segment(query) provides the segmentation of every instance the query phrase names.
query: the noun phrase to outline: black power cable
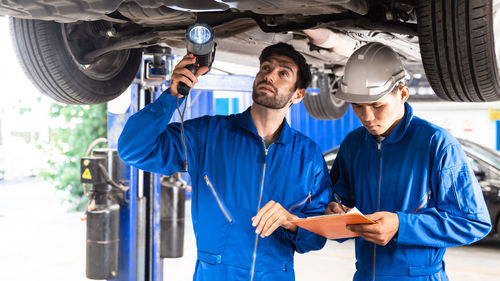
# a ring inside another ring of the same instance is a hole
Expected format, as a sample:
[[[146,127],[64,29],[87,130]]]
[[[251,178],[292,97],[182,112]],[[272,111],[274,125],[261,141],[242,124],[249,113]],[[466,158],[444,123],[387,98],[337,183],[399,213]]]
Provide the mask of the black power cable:
[[[183,145],[184,158],[183,167],[183,171],[186,172],[188,171],[187,154],[186,144],[185,140],[184,129],[183,121],[184,123],[184,115],[186,110],[187,102],[188,101],[185,101],[183,110],[181,115],[179,104],[179,95],[178,93],[176,97],[177,105],[177,110],[181,120],[181,138]]]

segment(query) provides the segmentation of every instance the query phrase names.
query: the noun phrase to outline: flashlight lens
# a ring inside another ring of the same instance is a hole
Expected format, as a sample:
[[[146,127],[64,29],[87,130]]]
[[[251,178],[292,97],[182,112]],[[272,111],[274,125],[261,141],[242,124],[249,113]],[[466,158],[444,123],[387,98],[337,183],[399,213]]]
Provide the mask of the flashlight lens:
[[[203,44],[209,41],[211,37],[211,33],[209,29],[203,26],[196,26],[189,31],[189,36],[191,40],[195,43],[199,44]]]

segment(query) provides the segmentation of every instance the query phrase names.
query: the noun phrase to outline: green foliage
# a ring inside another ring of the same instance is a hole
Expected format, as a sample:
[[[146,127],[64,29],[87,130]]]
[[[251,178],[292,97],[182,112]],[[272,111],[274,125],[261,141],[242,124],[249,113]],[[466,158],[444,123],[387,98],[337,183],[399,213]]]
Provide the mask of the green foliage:
[[[80,105],[63,105],[55,103],[51,106],[50,115],[53,121],[50,125],[50,141],[39,147],[49,155],[48,162],[50,169],[39,174],[44,178],[52,180],[56,184],[55,188],[69,192],[66,198],[74,209],[81,210],[87,202],[87,198],[84,196],[83,187],[80,181],[80,158],[84,156],[87,149],[91,142],[100,137],[106,137],[107,131],[107,111],[106,104],[78,106]]]

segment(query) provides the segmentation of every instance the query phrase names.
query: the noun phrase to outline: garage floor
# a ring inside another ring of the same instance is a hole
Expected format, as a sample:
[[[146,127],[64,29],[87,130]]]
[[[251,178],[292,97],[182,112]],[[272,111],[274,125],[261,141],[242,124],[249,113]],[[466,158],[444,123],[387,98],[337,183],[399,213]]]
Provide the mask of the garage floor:
[[[48,184],[37,179],[15,180],[17,181],[0,181],[0,280],[5,281],[45,280],[56,281],[79,281],[86,280],[85,275],[85,223],[80,221],[81,213],[66,212],[59,199],[61,194]],[[298,281],[305,280],[325,281],[330,280],[351,280],[354,269],[354,243],[350,241],[340,244],[329,240],[324,250],[296,256],[296,276]],[[457,281],[484,280],[500,280],[500,269],[497,264],[500,259],[500,242],[490,241],[476,245],[449,249],[445,257],[447,264],[447,270],[451,280]],[[195,242],[188,213],[186,224],[185,255],[181,258],[164,260],[164,281],[191,281],[195,260]]]

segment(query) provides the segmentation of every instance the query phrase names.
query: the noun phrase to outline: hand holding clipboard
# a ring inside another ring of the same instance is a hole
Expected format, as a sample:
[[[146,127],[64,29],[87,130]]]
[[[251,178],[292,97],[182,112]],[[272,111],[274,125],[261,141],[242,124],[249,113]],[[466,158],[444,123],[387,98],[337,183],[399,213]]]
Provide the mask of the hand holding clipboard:
[[[358,209],[354,207],[351,210],[344,214],[337,214],[323,215],[300,219],[293,220],[292,223],[303,228],[329,239],[336,239],[356,237],[360,235],[347,229],[345,226],[355,224],[371,224],[375,222],[365,217]]]

